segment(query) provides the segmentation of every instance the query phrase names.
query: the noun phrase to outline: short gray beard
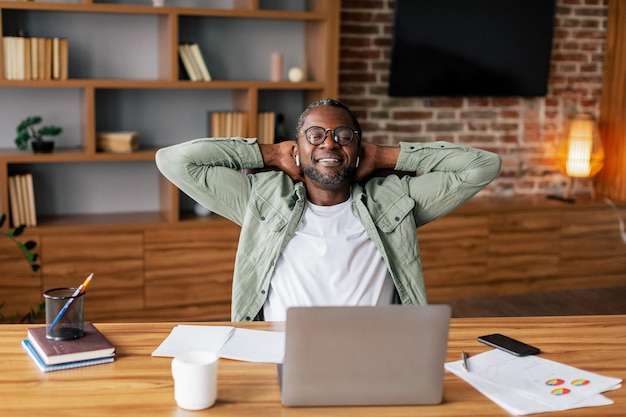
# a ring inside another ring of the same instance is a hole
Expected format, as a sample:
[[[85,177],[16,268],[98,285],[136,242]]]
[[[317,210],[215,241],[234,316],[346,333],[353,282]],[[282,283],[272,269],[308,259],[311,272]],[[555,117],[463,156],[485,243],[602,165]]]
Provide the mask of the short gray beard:
[[[325,185],[339,185],[348,181],[352,179],[354,175],[355,168],[347,167],[335,174],[324,174],[316,168],[309,166],[303,166],[302,168],[303,174],[311,180],[318,183]]]

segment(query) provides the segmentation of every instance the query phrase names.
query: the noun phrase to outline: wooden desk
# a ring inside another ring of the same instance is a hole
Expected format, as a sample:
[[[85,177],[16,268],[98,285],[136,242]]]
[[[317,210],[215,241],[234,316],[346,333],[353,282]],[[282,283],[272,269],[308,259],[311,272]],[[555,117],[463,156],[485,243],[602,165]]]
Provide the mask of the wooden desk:
[[[26,325],[0,325],[0,415],[13,417],[28,416],[148,416],[255,416],[417,416],[509,416],[503,410],[456,376],[446,372],[443,404],[437,406],[345,408],[288,408],[281,405],[275,365],[221,360],[219,366],[218,401],[213,408],[197,412],[182,411],[175,406],[169,358],[156,358],[149,355],[167,336],[173,327],[173,323],[141,324],[95,324],[117,347],[118,356],[115,363],[42,374],[21,349],[20,342],[26,335]],[[459,360],[463,349],[473,356],[490,348],[475,341],[477,336],[498,331],[540,347],[544,357],[600,374],[626,379],[626,315],[606,316],[452,319],[447,361]],[[626,387],[605,394],[615,401],[615,405],[550,413],[554,416],[626,416]],[[235,325],[257,329],[282,330],[282,323],[250,323]]]

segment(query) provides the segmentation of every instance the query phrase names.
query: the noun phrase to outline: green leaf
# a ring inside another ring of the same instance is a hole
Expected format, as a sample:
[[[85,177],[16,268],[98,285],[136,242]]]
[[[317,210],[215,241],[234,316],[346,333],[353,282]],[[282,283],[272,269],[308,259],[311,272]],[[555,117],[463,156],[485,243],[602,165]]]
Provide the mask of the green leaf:
[[[22,224],[17,227],[13,229],[12,236],[15,237],[16,237],[22,234],[26,226],[25,224]]]
[[[15,142],[16,146],[21,150],[26,150],[27,148],[27,144],[30,139],[30,137],[29,133],[25,131],[21,133],[16,137]]]
[[[57,126],[44,126],[38,130],[38,135],[41,136],[53,136],[57,135],[62,132],[62,128]]]
[[[28,263],[31,270],[34,273],[40,269],[40,265],[36,264],[38,255],[31,250],[36,247],[37,243],[33,240],[28,240],[24,242],[18,240],[14,237],[21,235],[24,231],[27,225],[23,224],[19,226],[5,231],[0,231],[0,235],[4,235],[13,241],[20,250]],[[7,216],[3,213],[0,217],[0,227],[6,220]],[[2,314],[0,314],[0,319],[2,319]]]
[[[30,127],[34,125],[42,122],[42,117],[40,116],[30,116],[21,121],[16,130],[18,134],[26,130]]]

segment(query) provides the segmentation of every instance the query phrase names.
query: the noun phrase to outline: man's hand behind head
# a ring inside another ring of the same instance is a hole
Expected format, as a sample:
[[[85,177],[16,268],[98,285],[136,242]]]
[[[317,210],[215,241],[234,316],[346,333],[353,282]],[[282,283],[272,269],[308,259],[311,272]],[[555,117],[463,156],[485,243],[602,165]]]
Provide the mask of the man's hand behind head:
[[[261,144],[259,145],[263,158],[264,163],[267,168],[275,168],[284,172],[297,182],[304,181],[304,177],[301,168],[295,164],[294,150],[296,146],[295,141],[289,140],[273,144]]]

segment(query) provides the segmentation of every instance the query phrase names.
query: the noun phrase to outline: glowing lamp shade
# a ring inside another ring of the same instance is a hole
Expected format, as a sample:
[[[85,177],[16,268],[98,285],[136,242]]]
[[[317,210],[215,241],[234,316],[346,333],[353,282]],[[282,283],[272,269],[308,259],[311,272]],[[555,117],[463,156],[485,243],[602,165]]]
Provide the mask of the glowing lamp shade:
[[[578,114],[567,122],[557,152],[557,160],[559,168],[563,173],[571,177],[578,178],[589,178],[594,176],[600,171],[603,166],[604,160],[604,153],[601,142],[597,125],[591,115],[587,114]]]

